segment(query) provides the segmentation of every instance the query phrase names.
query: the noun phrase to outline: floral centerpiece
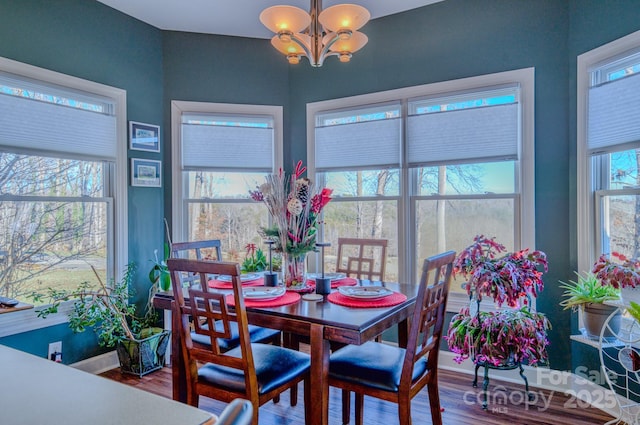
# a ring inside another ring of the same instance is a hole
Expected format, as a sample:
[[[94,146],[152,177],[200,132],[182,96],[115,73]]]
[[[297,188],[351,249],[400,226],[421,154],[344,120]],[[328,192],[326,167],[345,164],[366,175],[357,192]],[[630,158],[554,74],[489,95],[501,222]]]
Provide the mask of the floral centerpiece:
[[[627,304],[632,300],[637,303],[640,303],[640,262],[638,259],[628,258],[623,254],[616,252],[612,252],[610,257],[603,253],[593,265],[592,272],[601,283],[602,285],[609,286],[620,289],[621,297]]]
[[[471,357],[475,363],[499,367],[514,367],[525,360],[532,365],[547,361],[546,347],[549,343],[546,332],[550,327],[549,321],[543,314],[532,311],[529,304],[519,308],[522,297],[526,305],[530,296],[536,296],[544,287],[542,275],[548,268],[546,256],[543,252],[525,249],[511,253],[505,253],[506,248],[492,238],[487,238],[478,234],[470,246],[461,251],[454,262],[454,274],[462,274],[467,280],[465,287],[473,302],[470,306],[463,308],[459,314],[453,316],[449,326],[446,338],[450,350],[456,354],[455,361],[460,362]],[[483,296],[490,296],[499,308],[504,304],[513,308],[490,312],[470,311],[471,306],[477,307]]]
[[[265,183],[250,193],[253,200],[262,202],[266,205],[273,222],[272,226],[261,229],[263,237],[271,238],[275,241],[274,250],[283,254],[283,267],[284,280],[287,287],[304,287],[306,283],[306,254],[315,249],[318,220],[323,209],[331,199],[332,190],[325,188],[318,190],[310,179],[302,177],[306,169],[300,160],[296,165],[294,172],[290,177],[281,170],[277,174],[267,175]]]

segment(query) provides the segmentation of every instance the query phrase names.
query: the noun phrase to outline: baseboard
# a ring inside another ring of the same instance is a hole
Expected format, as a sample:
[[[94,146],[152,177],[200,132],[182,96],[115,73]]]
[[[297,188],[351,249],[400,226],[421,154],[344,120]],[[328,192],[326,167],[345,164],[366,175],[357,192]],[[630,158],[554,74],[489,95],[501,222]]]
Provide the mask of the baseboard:
[[[621,415],[620,405],[636,404],[598,384],[602,383],[606,385],[605,378],[599,371],[586,371],[578,370],[574,373],[542,367],[524,366],[524,374],[527,378],[531,392],[537,397],[534,389],[542,389],[551,393],[546,395],[546,401],[556,393],[560,393],[570,398],[565,402],[566,409],[582,408],[588,405],[599,409],[617,418]],[[439,368],[469,375],[469,385],[473,395],[477,393],[471,387],[475,370],[475,366],[472,361],[467,360],[459,364],[454,361],[455,354],[448,351],[440,351]],[[524,384],[518,370],[490,370],[489,378],[511,383]],[[494,397],[501,402],[510,398],[498,389],[494,389]],[[479,372],[478,387],[482,387],[483,371],[482,367]],[[469,397],[470,402],[475,402],[476,397]],[[544,402],[544,396],[540,395],[539,401]],[[489,405],[491,403],[491,394],[488,394]]]
[[[119,363],[116,350],[96,356],[71,364],[70,366],[80,370],[94,374],[99,374],[105,372],[114,368],[119,367]]]

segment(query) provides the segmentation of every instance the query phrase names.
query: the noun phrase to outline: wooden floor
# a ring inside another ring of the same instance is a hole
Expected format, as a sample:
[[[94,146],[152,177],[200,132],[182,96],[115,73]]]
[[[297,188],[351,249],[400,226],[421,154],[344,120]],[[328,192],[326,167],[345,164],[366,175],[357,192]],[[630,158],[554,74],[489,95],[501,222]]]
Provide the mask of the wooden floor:
[[[443,410],[443,424],[448,425],[470,424],[477,425],[509,425],[603,424],[613,418],[598,409],[585,407],[583,403],[559,393],[532,388],[535,398],[530,405],[524,401],[524,387],[492,379],[489,390],[489,407],[486,411],[481,408],[480,391],[472,387],[469,375],[442,370],[439,377],[441,404]],[[289,407],[289,392],[284,393],[279,404],[269,403],[260,408],[260,425],[291,425],[304,423],[304,406],[300,389],[298,406]],[[118,368],[107,372],[102,376],[166,397],[171,397],[171,369],[165,368],[141,378],[121,373]],[[364,423],[368,425],[392,425],[398,422],[396,405],[365,397]],[[425,389],[421,394],[415,397],[412,404],[413,424],[418,425],[431,423],[427,393]],[[341,423],[340,394],[337,390],[331,388],[329,425],[337,425]],[[218,414],[224,409],[224,403],[202,397],[200,403],[202,409]],[[497,404],[506,397],[508,404]]]

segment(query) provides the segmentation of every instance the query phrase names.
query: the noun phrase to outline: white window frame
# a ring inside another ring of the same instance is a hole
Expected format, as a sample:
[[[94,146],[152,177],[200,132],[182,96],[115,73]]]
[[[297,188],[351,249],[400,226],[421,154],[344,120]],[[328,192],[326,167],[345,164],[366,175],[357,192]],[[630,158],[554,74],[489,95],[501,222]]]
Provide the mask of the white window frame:
[[[185,241],[188,234],[186,218],[186,206],[184,200],[185,192],[182,170],[182,140],[181,131],[182,115],[188,113],[202,113],[235,115],[268,115],[273,117],[274,123],[273,127],[274,135],[274,156],[273,173],[283,167],[283,106],[215,103],[171,100],[172,168],[172,241]],[[249,197],[246,202],[251,202]]]
[[[114,215],[113,231],[107,236],[111,239],[108,245],[113,247],[112,258],[112,270],[107,272],[116,277],[125,267],[128,261],[128,201],[127,196],[128,190],[127,155],[127,126],[126,91],[124,90],[23,63],[6,58],[0,57],[0,71],[14,74],[29,79],[33,79],[94,94],[111,99],[114,103],[117,133],[116,171],[114,179],[115,185],[113,189]],[[0,315],[0,337],[16,334],[68,322],[68,317],[65,313],[71,310],[72,302],[65,304],[59,311],[63,314],[51,315],[46,320],[37,316],[36,309],[29,309]]]
[[[596,204],[599,200],[593,189],[596,185],[596,180],[600,176],[593,172],[592,165],[593,161],[589,154],[587,147],[588,121],[588,95],[591,79],[590,70],[601,64],[614,61],[622,55],[634,49],[640,48],[640,30],[578,56],[577,63],[577,155],[577,245],[578,271],[590,271],[595,260],[600,254],[599,250],[601,243],[600,239],[599,218],[596,212]]]
[[[465,91],[480,90],[487,87],[512,84],[520,84],[521,120],[521,137],[518,152],[520,166],[519,173],[519,196],[517,201],[515,222],[516,228],[516,241],[523,247],[535,249],[535,168],[534,98],[535,68],[521,69],[405,88],[317,102],[307,104],[307,164],[309,177],[317,180],[315,166],[315,118],[318,113],[329,110],[356,108],[364,105],[403,100],[403,119],[406,119],[406,99]],[[399,281],[415,280],[413,269],[416,270],[415,259],[411,255],[415,242],[410,229],[414,219],[410,201],[410,171],[407,167],[406,153],[403,151],[401,174],[401,198],[398,214],[398,258],[411,258],[398,267]],[[468,298],[462,294],[450,294],[447,310],[457,312],[464,306],[469,304]]]

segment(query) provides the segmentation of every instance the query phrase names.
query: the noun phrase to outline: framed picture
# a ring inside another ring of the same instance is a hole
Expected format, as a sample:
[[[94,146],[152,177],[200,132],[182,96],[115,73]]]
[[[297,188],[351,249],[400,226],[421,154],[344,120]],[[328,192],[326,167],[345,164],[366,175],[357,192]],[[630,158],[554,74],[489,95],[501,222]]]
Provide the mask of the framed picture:
[[[161,187],[161,161],[136,158],[131,158],[131,186],[156,187]]]
[[[155,125],[141,123],[139,122],[129,121],[129,127],[130,149],[135,150],[154,152],[160,152],[160,127]]]

